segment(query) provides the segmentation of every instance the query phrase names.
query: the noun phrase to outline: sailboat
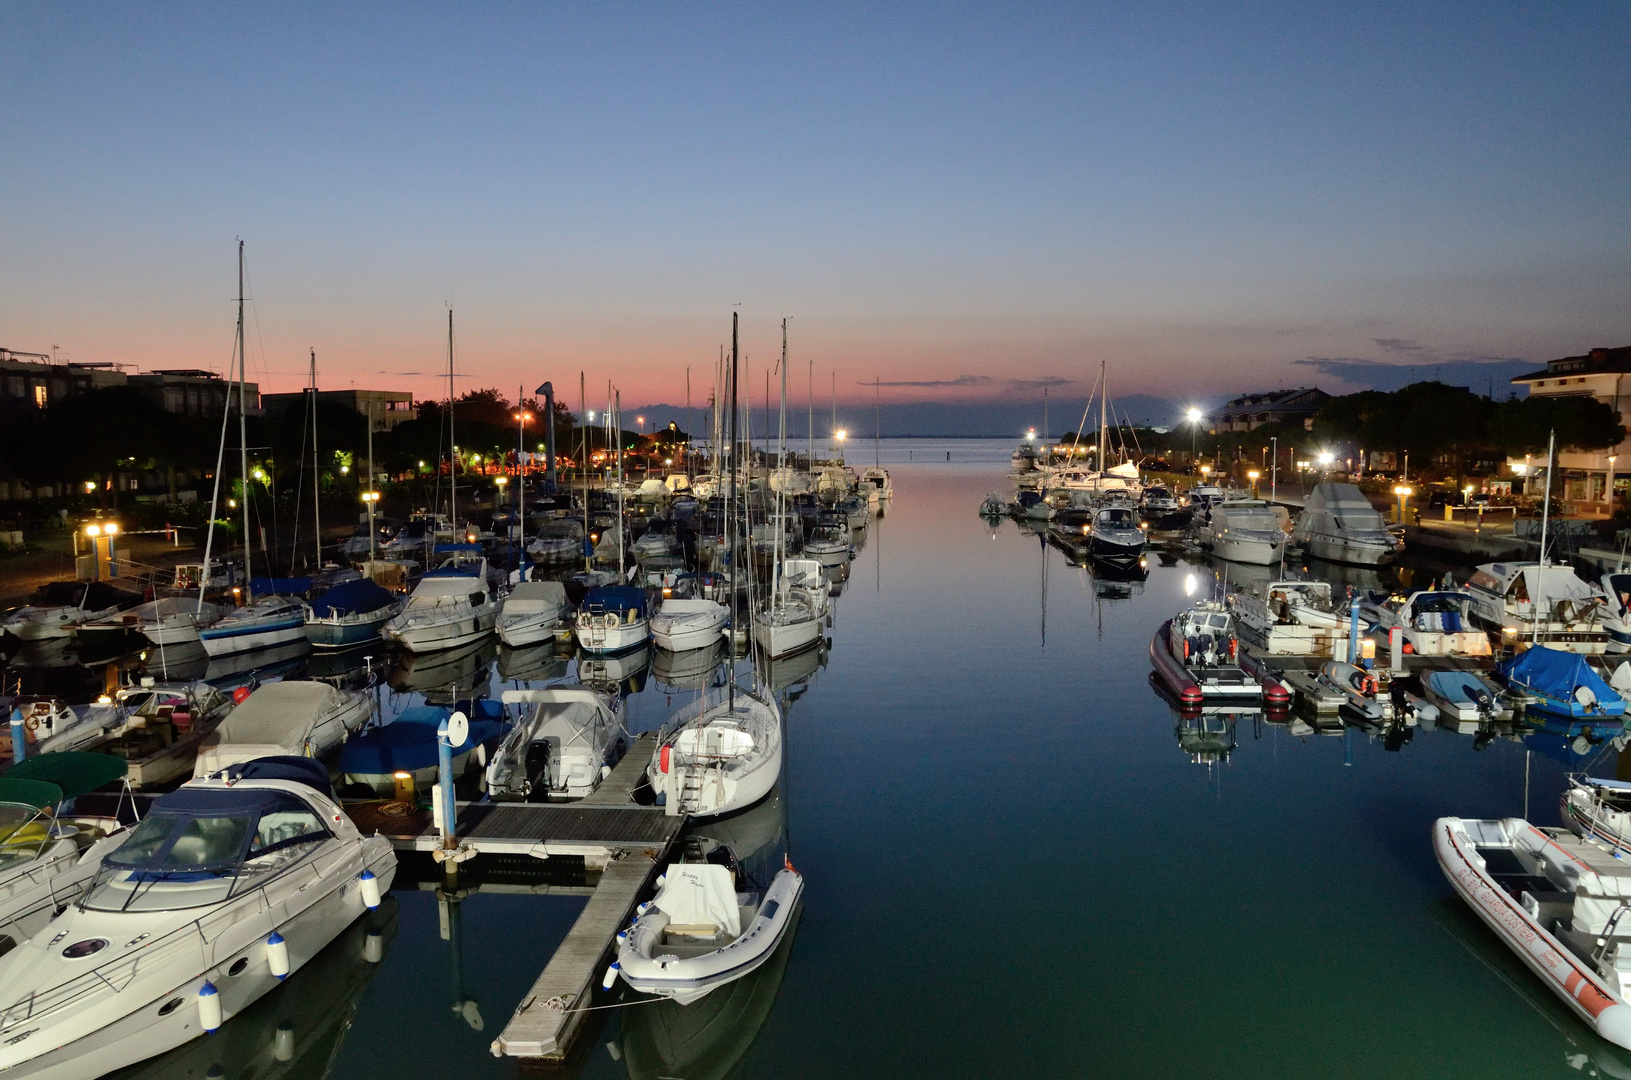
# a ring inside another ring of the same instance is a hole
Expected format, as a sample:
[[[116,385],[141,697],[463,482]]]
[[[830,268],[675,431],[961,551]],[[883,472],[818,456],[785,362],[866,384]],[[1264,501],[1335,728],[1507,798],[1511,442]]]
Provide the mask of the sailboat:
[[[893,491],[892,481],[889,472],[881,466],[881,386],[881,382],[875,378],[875,459],[874,466],[866,468],[861,475],[861,483],[871,483],[876,497],[869,500],[875,508],[879,502],[886,502],[892,499]]]
[[[683,709],[661,730],[646,776],[654,792],[660,793],[669,816],[711,817],[750,807],[771,792],[780,774],[783,748],[781,711],[769,693],[748,690],[737,683],[733,673],[726,685],[708,691],[693,704]],[[737,519],[739,508],[737,417],[738,318],[734,313],[729,387],[730,413],[729,453],[726,525],[728,551],[738,551]],[[726,637],[735,641],[737,557],[730,560],[730,620]]]
[[[770,592],[762,609],[755,612],[752,630],[754,642],[772,659],[786,656],[810,646],[821,638],[827,607],[825,588],[818,591],[795,581],[787,572],[787,532],[785,508],[786,492],[778,492],[775,525],[776,548]],[[786,382],[787,366],[786,319],[783,323],[782,390],[778,468],[786,464]],[[820,568],[816,566],[816,579],[820,579]]]
[[[213,623],[198,629],[199,641],[210,657],[221,657],[305,640],[305,610],[300,600],[273,594],[255,599],[254,580],[251,576],[245,583],[245,605],[229,612]],[[240,444],[240,471],[243,489],[241,502],[243,521],[244,567],[250,567],[251,538],[249,509],[252,478],[247,461],[246,372],[244,305],[244,242],[239,240],[239,286],[237,331],[238,405]],[[215,519],[216,502],[212,499],[211,528]],[[216,494],[218,499],[220,468],[218,455]],[[222,443],[224,452],[226,425],[224,421]],[[210,563],[207,542],[205,564]],[[199,611],[203,610],[201,591]]]

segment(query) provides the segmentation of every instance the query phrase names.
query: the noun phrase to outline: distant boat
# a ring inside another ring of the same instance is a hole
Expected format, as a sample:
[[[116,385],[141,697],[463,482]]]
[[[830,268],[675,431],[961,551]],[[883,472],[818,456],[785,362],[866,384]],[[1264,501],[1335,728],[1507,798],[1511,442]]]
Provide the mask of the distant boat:
[[[586,594],[576,616],[575,629],[580,646],[590,653],[616,653],[643,645],[650,637],[646,596],[642,589],[625,585],[613,585],[592,589]]]
[[[1287,541],[1286,536],[1273,512],[1263,502],[1256,500],[1223,501],[1211,508],[1210,522],[1202,543],[1221,559],[1255,565],[1272,565],[1281,560]]]
[[[486,580],[487,563],[484,557],[473,563],[453,564],[427,572],[420,580],[403,611],[385,624],[382,631],[384,637],[415,653],[431,652],[477,642],[491,635],[500,613],[501,604]]]
[[[124,605],[138,599],[134,594],[122,594],[105,582],[63,581],[40,586],[28,604],[0,623],[0,631],[23,641],[71,638],[81,626],[107,619],[117,614]]]
[[[235,763],[262,757],[288,756],[319,757],[338,747],[373,718],[378,707],[367,692],[341,690],[325,682],[294,680],[268,683],[252,691],[201,744],[192,774],[203,777]]]
[[[1383,518],[1360,489],[1352,484],[1326,482],[1315,485],[1297,519],[1292,536],[1311,556],[1332,562],[1371,566],[1388,564],[1395,559],[1403,544],[1389,531]]]
[[[301,601],[284,596],[272,595],[254,600],[242,607],[230,610],[217,621],[198,630],[198,640],[212,658],[263,649],[305,640],[305,607]]]
[[[569,609],[566,587],[558,581],[524,581],[515,585],[505,597],[495,626],[500,640],[512,648],[553,640],[555,629]]]

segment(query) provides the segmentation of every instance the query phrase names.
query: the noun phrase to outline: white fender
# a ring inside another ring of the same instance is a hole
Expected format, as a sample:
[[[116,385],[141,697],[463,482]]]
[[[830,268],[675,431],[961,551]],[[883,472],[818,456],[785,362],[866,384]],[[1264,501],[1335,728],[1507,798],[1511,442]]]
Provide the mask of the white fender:
[[[370,928],[365,938],[363,954],[365,961],[371,964],[378,964],[383,959],[383,934],[376,928]]]
[[[607,969],[602,981],[602,985],[603,989],[610,990],[616,981],[620,970],[620,966],[618,962],[614,961]]]
[[[370,910],[376,910],[381,904],[381,894],[378,880],[371,870],[364,869],[360,877],[360,890],[364,905]]]
[[[219,993],[212,983],[206,980],[198,991],[198,1002],[200,1025],[206,1033],[212,1033],[220,1028],[222,1021],[222,1006]]]
[[[293,1027],[289,1021],[285,1020],[279,1024],[275,1031],[273,1041],[273,1057],[280,1062],[288,1062],[293,1059],[295,1048],[295,1035]]]
[[[288,948],[286,941],[275,929],[267,939],[265,946],[266,956],[271,973],[280,980],[286,978],[290,971]]]

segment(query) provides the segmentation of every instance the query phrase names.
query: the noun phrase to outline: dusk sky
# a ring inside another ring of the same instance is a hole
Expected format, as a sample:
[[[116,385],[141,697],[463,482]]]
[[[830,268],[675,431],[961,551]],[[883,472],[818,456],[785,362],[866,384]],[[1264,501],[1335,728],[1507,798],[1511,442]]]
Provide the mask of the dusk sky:
[[[272,391],[302,384],[308,347],[316,347],[324,385],[440,391],[447,304],[456,310],[462,388],[555,382],[574,407],[580,368],[600,398],[612,378],[629,404],[684,400],[686,367],[701,403],[735,307],[755,369],[779,350],[779,319],[789,315],[796,400],[813,359],[818,394],[871,400],[876,377],[888,402],[1031,398],[1045,383],[1082,397],[1108,360],[1112,394],[1198,399],[1292,384],[1348,389],[1365,361],[1421,365],[1490,358],[1540,360],[1631,341],[1631,4],[1555,4],[729,5],[277,5],[7,4],[1,8],[0,346],[138,366],[226,368],[233,336],[236,238],[245,239],[252,290],[251,375]]]

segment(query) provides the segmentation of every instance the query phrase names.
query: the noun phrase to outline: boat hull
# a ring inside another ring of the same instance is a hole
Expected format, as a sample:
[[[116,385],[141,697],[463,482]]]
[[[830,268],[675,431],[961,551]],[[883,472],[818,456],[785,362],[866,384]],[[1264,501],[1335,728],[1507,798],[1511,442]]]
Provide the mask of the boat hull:
[[[1230,561],[1251,565],[1272,565],[1279,562],[1285,546],[1285,541],[1274,542],[1228,537],[1215,537],[1212,541],[1212,553],[1218,557]]]
[[[1315,534],[1308,537],[1304,542],[1305,549],[1311,556],[1330,562],[1362,566],[1379,566],[1391,564],[1397,558],[1398,550],[1396,546],[1358,541],[1345,537]]]
[[[410,627],[402,630],[387,632],[386,636],[409,651],[415,653],[429,653],[463,646],[491,636],[498,617],[498,610],[495,604],[491,611],[467,616],[454,620]]]
[[[501,618],[497,626],[497,634],[501,642],[510,647],[519,647],[553,640],[556,627],[560,621],[560,612],[551,612],[505,621]]]
[[[384,624],[400,611],[399,605],[362,615],[336,619],[309,619],[305,624],[305,635],[316,648],[340,648],[379,638]]]
[[[304,618],[292,617],[262,624],[239,627],[213,627],[197,632],[197,638],[211,658],[252,651],[304,640],[306,636]]]
[[[597,620],[592,622],[580,619],[575,629],[580,645],[586,652],[601,654],[612,654],[634,649],[644,644],[650,636],[649,623],[645,618],[632,623],[621,623],[609,627]]]

